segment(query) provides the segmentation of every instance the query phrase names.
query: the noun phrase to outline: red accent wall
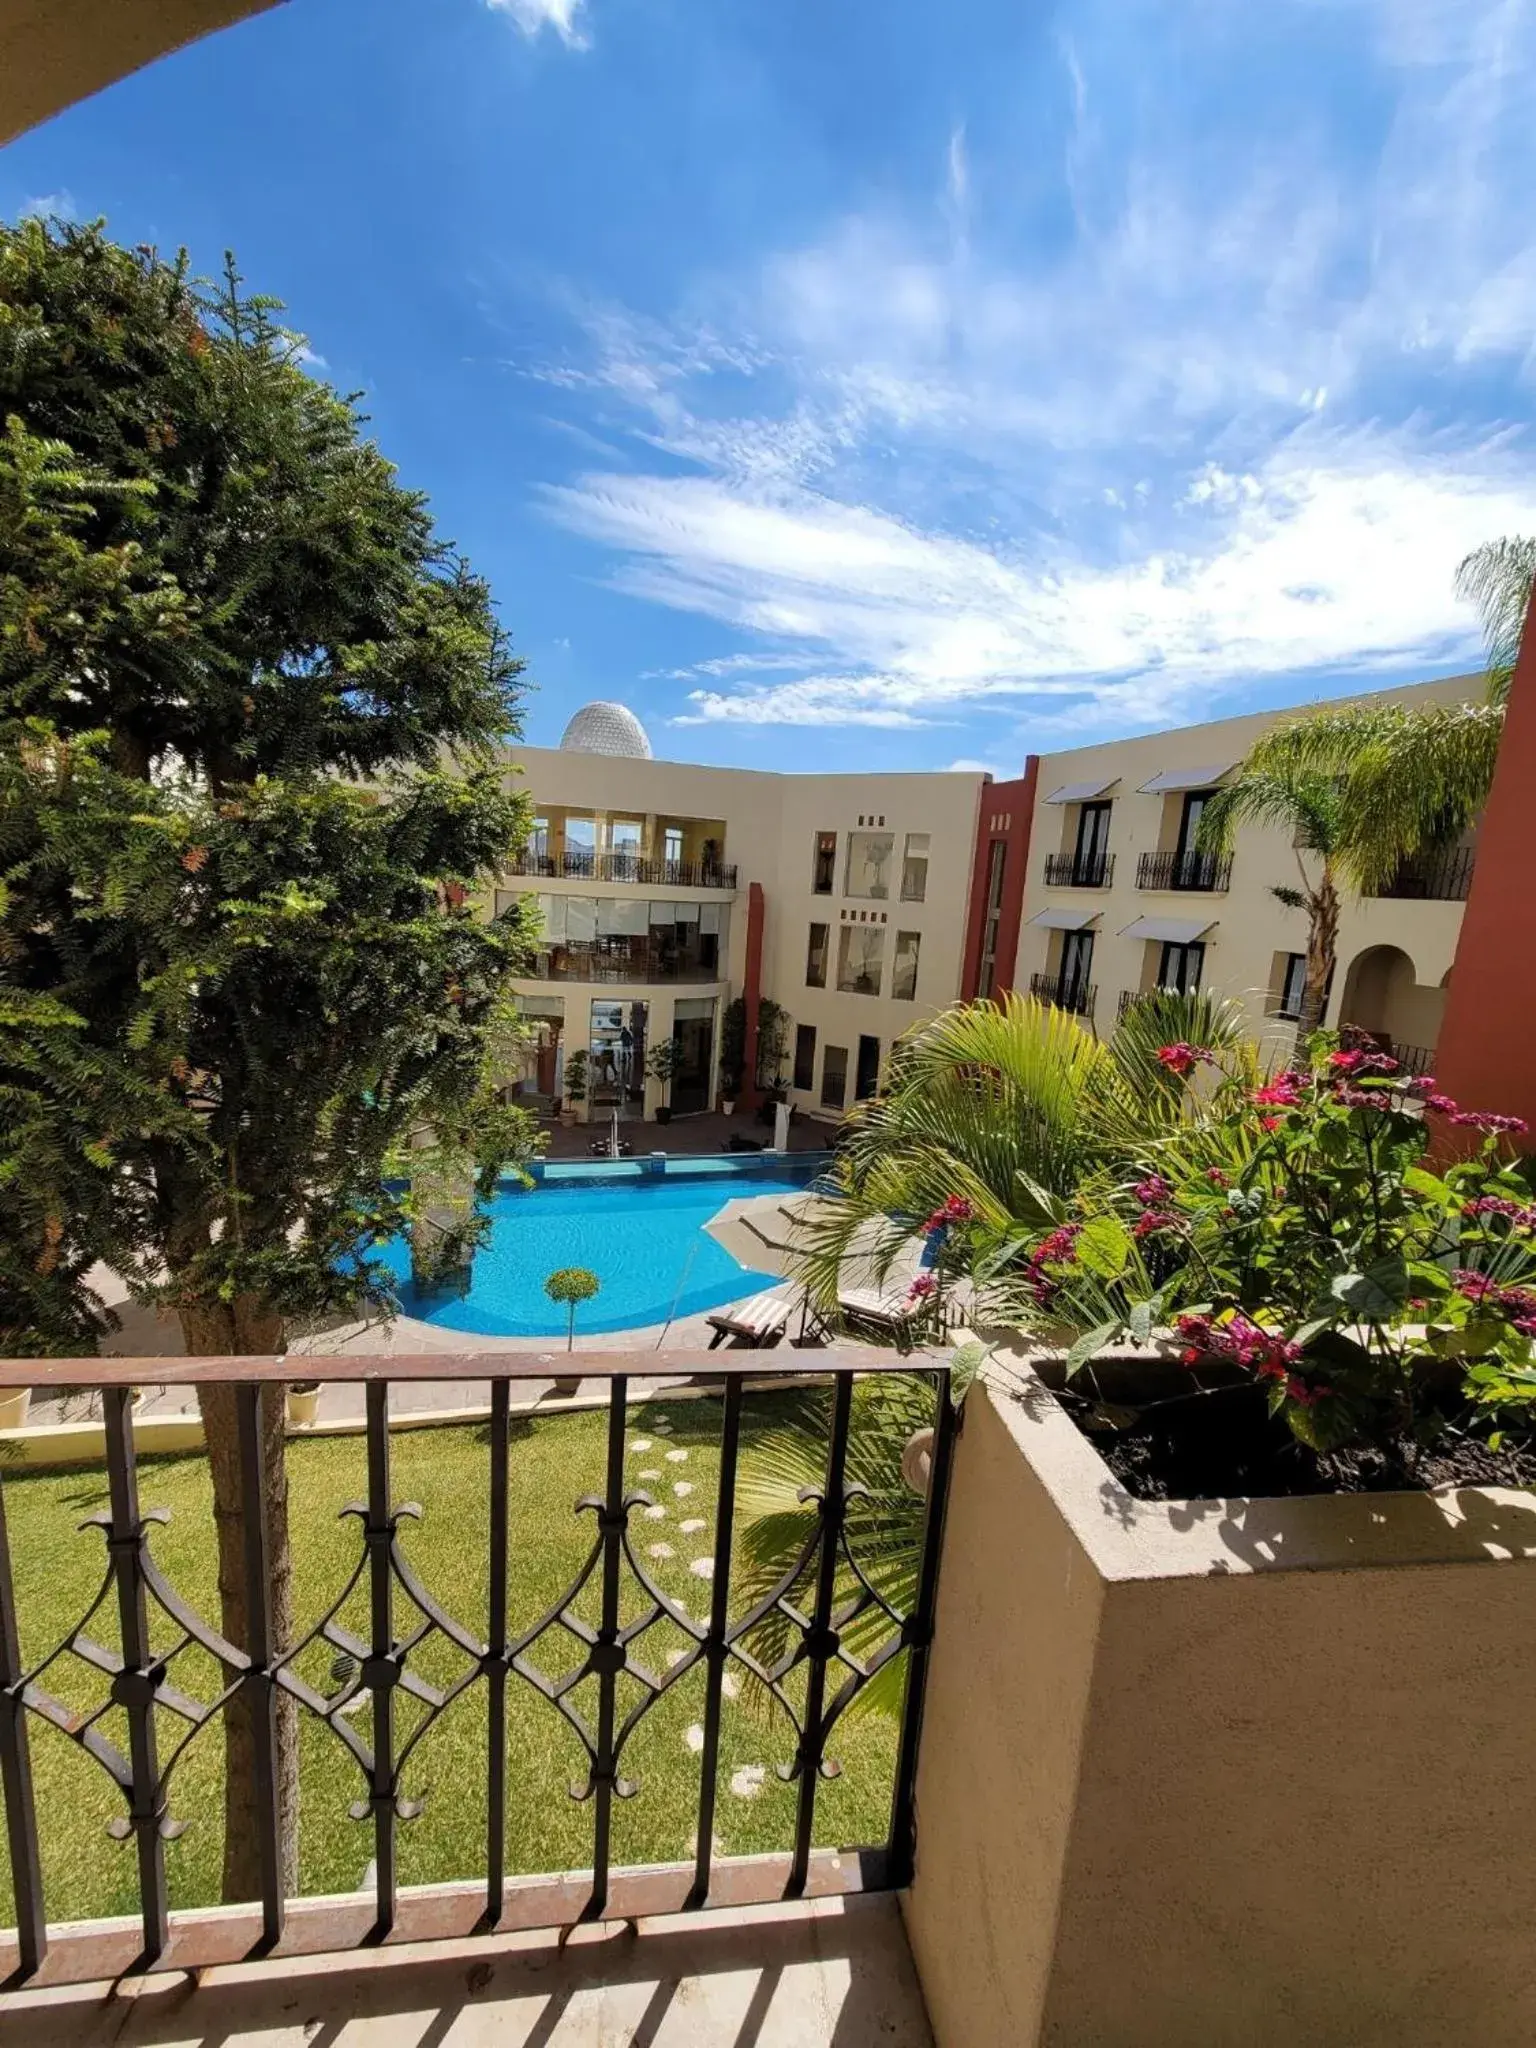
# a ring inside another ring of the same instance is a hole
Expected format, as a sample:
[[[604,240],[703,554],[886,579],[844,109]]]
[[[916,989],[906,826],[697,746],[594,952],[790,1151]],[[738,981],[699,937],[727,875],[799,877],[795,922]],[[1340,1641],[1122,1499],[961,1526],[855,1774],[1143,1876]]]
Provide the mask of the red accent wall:
[[[744,1065],[741,1088],[741,1107],[754,1112],[761,1098],[756,1082],[758,1046],[758,1011],[761,994],[763,937],[765,906],[764,890],[759,882],[753,881],[749,886],[747,927],[743,995],[745,1012]]]
[[[961,997],[968,1001],[993,992],[978,989],[985,930],[987,878],[993,843],[1003,839],[1006,847],[999,934],[994,969],[994,987],[1000,991],[1013,987],[1039,769],[1039,756],[1030,755],[1021,778],[985,785],[980,792],[967,918]],[[1010,821],[1006,829],[994,829],[992,820],[1002,815]]]
[[[1536,606],[1528,611],[1520,652],[1510,686],[1507,714],[1491,795],[1479,830],[1475,868],[1452,969],[1436,1058],[1436,1072],[1444,1091],[1470,1108],[1523,1116],[1532,1127],[1525,1149],[1536,1147]]]

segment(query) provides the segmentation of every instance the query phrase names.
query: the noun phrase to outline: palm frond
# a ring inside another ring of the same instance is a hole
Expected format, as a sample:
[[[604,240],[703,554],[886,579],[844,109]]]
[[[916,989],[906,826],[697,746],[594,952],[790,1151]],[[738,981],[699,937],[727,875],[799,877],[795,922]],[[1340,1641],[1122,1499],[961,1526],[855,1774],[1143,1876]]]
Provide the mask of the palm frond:
[[[1251,754],[1236,780],[1219,788],[1204,806],[1196,842],[1206,852],[1229,852],[1239,825],[1248,824],[1281,829],[1294,835],[1298,842],[1330,858],[1336,851],[1342,833],[1344,816],[1343,793],[1338,776],[1324,771],[1302,768],[1279,770],[1256,765]]]
[[[1469,553],[1458,566],[1455,581],[1456,594],[1476,606],[1487,646],[1490,699],[1502,704],[1517,656],[1536,571],[1536,539],[1510,535],[1487,543]]]

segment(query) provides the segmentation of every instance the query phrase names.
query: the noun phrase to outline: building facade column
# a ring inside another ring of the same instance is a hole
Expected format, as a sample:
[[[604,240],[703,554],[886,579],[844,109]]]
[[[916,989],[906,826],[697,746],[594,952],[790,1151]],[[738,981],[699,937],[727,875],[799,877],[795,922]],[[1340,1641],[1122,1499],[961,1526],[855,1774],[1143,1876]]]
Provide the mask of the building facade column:
[[[759,1038],[758,1012],[762,989],[762,956],[765,913],[765,896],[761,883],[754,881],[749,884],[747,926],[743,984],[744,1020],[744,1057],[739,1102],[744,1111],[753,1114],[759,1105],[760,1095],[756,1080]]]

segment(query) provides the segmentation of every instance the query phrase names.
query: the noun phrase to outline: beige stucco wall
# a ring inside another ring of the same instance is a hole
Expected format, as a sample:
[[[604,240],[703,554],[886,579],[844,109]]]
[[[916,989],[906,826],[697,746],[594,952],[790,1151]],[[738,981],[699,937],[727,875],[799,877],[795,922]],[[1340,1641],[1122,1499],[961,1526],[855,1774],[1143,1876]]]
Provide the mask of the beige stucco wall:
[[[1203,985],[1242,1000],[1254,1035],[1276,1046],[1290,1043],[1295,1031],[1272,1018],[1275,955],[1306,950],[1306,913],[1285,908],[1270,894],[1274,884],[1297,884],[1297,855],[1285,833],[1246,827],[1238,834],[1227,892],[1152,891],[1137,888],[1138,856],[1174,848],[1183,795],[1142,794],[1140,786],[1166,770],[1238,761],[1264,728],[1290,713],[1267,713],[1048,755],[1041,762],[1016,976],[1023,989],[1033,973],[1056,970],[1061,938],[1030,921],[1042,910],[1069,906],[1097,924],[1091,976],[1099,991],[1094,1021],[1102,1031],[1114,1026],[1119,992],[1153,986],[1157,971],[1156,944],[1120,936],[1136,920],[1146,916],[1210,920]],[[1394,1037],[1433,1048],[1439,1020],[1441,985],[1451,966],[1463,908],[1460,903],[1345,898],[1329,1021],[1338,1022],[1351,964],[1370,947],[1397,946],[1412,960],[1415,973],[1393,1008],[1390,1024]],[[1066,785],[1111,777],[1113,885],[1100,891],[1046,887],[1045,856],[1074,849],[1078,808],[1048,802],[1049,795]],[[1379,700],[1458,702],[1481,696],[1482,678],[1463,677],[1378,694]]]
[[[988,1388],[973,1394],[957,1456],[918,1788],[918,1865],[905,1916],[940,2048],[1047,2042],[1079,2048],[1294,2048],[1295,2043],[1524,2045],[1536,2037],[1536,1956],[1528,1937],[1536,1794],[1527,1756],[1536,1646],[1527,1620],[1536,1584],[1536,1499],[1521,1492],[1160,1505],[1132,1502],[1061,1412],[1041,1396]]]
[[[984,781],[976,774],[788,775],[698,764],[616,758],[555,749],[517,749],[513,759],[537,804],[639,816],[701,817],[724,820],[723,862],[737,868],[726,971],[717,987],[522,982],[523,992],[566,997],[566,1054],[586,1043],[591,998],[647,997],[652,1039],[669,1031],[675,997],[739,994],[744,982],[749,885],[760,883],[765,897],[762,991],[790,1013],[784,1073],[792,1072],[796,1025],[809,1024],[817,1031],[815,1086],[792,1094],[799,1107],[818,1114],[821,1070],[828,1043],[847,1049],[848,1100],[852,1101],[859,1036],[877,1036],[884,1058],[898,1034],[959,996],[975,815]],[[838,991],[835,985],[839,924],[859,912],[885,916],[886,949],[879,996]],[[858,830],[860,819],[880,819],[894,838],[891,893],[884,901],[845,896],[847,833]],[[509,886],[550,893],[686,897],[701,902],[726,900],[718,890],[687,890],[583,880],[509,880]],[[899,899],[902,856],[908,832],[929,835],[928,887],[921,904]],[[916,931],[920,941],[916,999],[897,1001],[890,996],[896,932]],[[815,837],[834,830],[839,840],[835,894],[817,897],[812,890]],[[827,988],[806,987],[806,949],[812,921],[830,925]]]
[[[208,33],[278,4],[278,0],[0,0],[0,144],[131,72]]]

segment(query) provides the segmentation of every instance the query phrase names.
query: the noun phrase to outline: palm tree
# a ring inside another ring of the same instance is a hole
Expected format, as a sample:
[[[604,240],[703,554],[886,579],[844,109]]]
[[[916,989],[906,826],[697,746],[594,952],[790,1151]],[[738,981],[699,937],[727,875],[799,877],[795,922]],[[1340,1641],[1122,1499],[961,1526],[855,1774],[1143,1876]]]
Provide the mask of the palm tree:
[[[1366,894],[1385,887],[1407,859],[1455,842],[1481,812],[1491,786],[1503,726],[1505,705],[1536,572],[1536,538],[1512,537],[1489,542],[1464,558],[1456,573],[1456,592],[1479,610],[1487,652],[1486,693],[1482,703],[1415,707],[1396,704],[1351,706],[1313,712],[1275,726],[1256,743],[1243,770],[1280,776],[1321,775],[1341,780],[1349,823],[1349,878]]]
[[[1291,766],[1274,767],[1258,762],[1262,739],[1242,764],[1236,779],[1218,790],[1204,807],[1197,838],[1202,851],[1229,852],[1237,828],[1244,824],[1277,827],[1291,834],[1300,878],[1300,889],[1278,884],[1271,892],[1289,907],[1305,909],[1308,919],[1305,979],[1299,1030],[1303,1036],[1321,1026],[1335,965],[1340,905],[1339,876],[1358,884],[1360,869],[1344,778],[1312,768]],[[1318,859],[1315,873],[1307,864],[1308,853]]]
[[[890,1059],[885,1096],[854,1109],[822,1197],[797,1232],[794,1267],[825,1316],[836,1317],[839,1278],[849,1260],[887,1270],[946,1201],[964,1200],[974,1219],[941,1263],[975,1284],[975,1320],[1000,1319],[1010,1298],[1010,1275],[1042,1235],[1066,1216],[1072,1195],[1088,1178],[1178,1139],[1201,1114],[1201,1093],[1157,1058],[1159,1048],[1180,1042],[1218,1052],[1241,1086],[1252,1085],[1254,1054],[1243,1045],[1240,1006],[1212,995],[1159,991],[1132,1005],[1107,1042],[1074,1016],[1019,995],[950,1009],[900,1040]],[[899,1614],[912,1612],[918,1580],[924,1506],[902,1477],[902,1455],[914,1432],[934,1422],[933,1390],[917,1374],[861,1381],[855,1391],[847,1475],[864,1490],[850,1504],[846,1540],[864,1580]],[[823,1484],[828,1427],[825,1396],[809,1395],[782,1411],[742,1478],[744,1595],[751,1608],[766,1602],[808,1550],[818,1510],[806,1498]],[[856,1608],[841,1638],[860,1661],[874,1659],[893,1633],[884,1609],[864,1602],[850,1569],[840,1590]],[[898,1711],[905,1659],[892,1655],[854,1703],[857,1710]],[[771,1666],[792,1646],[784,1611],[774,1606],[746,1646],[763,1667]],[[762,1708],[769,1692],[758,1684],[751,1695]]]

